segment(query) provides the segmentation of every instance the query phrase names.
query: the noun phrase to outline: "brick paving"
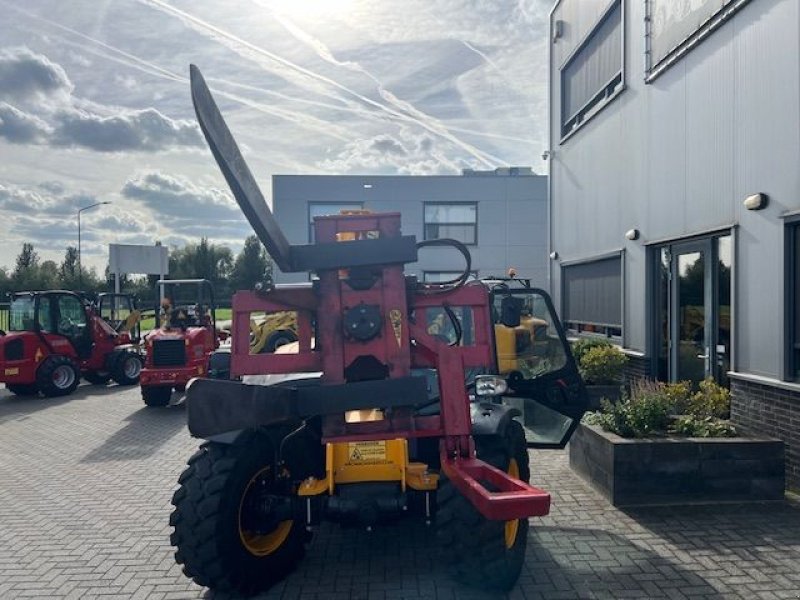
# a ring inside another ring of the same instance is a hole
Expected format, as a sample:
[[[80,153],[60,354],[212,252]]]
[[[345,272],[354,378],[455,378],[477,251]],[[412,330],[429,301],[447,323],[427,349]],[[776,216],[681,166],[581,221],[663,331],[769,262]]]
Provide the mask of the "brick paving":
[[[185,432],[183,407],[144,409],[137,388],[86,387],[67,399],[18,399],[0,388],[0,598],[125,598],[150,600],[220,598],[188,581],[174,562],[169,544],[169,501],[178,476],[197,443]],[[729,505],[638,509],[623,511],[614,508],[569,471],[565,453],[536,451],[532,454],[534,482],[553,493],[552,515],[532,522],[526,567],[510,598],[574,599],[637,598],[700,599],[734,598],[753,599],[800,598],[800,507],[790,505]],[[262,598],[399,598],[492,598],[456,584],[435,566],[431,532],[423,525],[408,520],[371,531],[322,526],[299,569]]]

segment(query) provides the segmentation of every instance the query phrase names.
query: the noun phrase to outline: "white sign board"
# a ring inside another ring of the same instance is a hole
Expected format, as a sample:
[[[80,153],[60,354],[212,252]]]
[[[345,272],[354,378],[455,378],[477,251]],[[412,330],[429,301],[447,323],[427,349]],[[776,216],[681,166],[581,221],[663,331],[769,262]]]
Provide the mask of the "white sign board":
[[[157,246],[109,244],[109,267],[110,273],[119,275],[126,274],[145,274],[164,275],[168,274],[168,248],[164,246]]]

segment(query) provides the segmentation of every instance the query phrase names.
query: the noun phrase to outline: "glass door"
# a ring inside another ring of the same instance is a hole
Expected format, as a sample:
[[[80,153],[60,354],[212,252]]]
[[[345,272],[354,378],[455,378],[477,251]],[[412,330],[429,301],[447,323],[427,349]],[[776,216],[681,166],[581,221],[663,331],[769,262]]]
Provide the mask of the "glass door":
[[[710,376],[727,385],[727,372],[730,368],[731,340],[731,279],[732,253],[731,236],[724,235],[693,241],[666,245],[656,249],[653,264],[656,284],[654,313],[655,365],[658,379],[676,381],[687,380],[696,383]]]
[[[687,380],[697,383],[711,374],[711,351],[709,322],[711,313],[711,284],[709,286],[710,240],[696,243],[674,246],[672,254],[673,291],[672,340],[671,380]]]

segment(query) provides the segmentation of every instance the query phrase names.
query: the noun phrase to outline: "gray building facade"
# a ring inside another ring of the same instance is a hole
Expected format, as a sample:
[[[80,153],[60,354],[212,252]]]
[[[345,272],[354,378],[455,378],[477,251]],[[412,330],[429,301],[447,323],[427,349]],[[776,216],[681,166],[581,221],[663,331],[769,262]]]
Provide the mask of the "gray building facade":
[[[787,444],[787,476],[790,487],[800,488],[800,139],[800,4],[795,0],[559,0],[550,14],[550,185],[551,211],[550,250],[558,254],[550,263],[551,284],[563,317],[573,331],[610,334],[631,354],[635,371],[665,380],[715,378],[732,386],[732,415],[742,430],[781,437]]]
[[[505,275],[509,267],[514,267],[519,277],[529,277],[534,285],[545,288],[547,281],[547,177],[533,174],[529,168],[514,167],[488,171],[465,171],[464,175],[444,176],[350,176],[274,175],[272,181],[274,214],[291,244],[306,244],[312,242],[312,221],[315,216],[338,213],[343,209],[365,209],[374,212],[400,212],[403,235],[415,235],[418,241],[439,238],[454,238],[467,244],[472,258],[471,272],[478,277]],[[464,261],[458,252],[449,248],[422,248],[419,254],[419,262],[406,266],[406,271],[428,281],[452,279],[463,271]],[[307,275],[277,273],[276,282],[281,283],[306,281]]]

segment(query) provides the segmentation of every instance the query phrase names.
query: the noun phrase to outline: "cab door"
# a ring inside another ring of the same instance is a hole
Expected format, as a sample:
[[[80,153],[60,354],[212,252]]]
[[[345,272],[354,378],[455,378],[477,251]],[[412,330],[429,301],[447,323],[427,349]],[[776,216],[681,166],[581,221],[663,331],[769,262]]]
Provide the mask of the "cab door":
[[[524,427],[529,448],[563,448],[572,436],[588,406],[588,397],[567,340],[551,299],[545,291],[536,288],[518,287],[503,284],[493,287],[492,294],[494,332],[498,371],[508,382],[508,391],[505,396],[506,402],[523,412],[518,419]]]
[[[91,355],[93,343],[85,309],[82,302],[77,296],[70,294],[52,295],[54,302],[54,320],[55,332],[69,339],[79,357],[84,360]]]

